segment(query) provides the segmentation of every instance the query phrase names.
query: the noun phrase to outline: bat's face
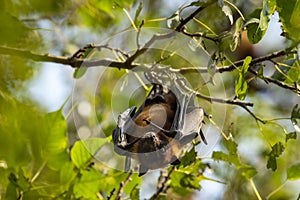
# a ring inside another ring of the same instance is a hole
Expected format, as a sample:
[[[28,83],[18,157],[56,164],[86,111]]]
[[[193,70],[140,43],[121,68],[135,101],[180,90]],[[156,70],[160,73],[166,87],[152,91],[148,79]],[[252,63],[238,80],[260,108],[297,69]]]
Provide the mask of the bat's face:
[[[121,155],[138,160],[140,164],[140,174],[144,173],[149,169],[155,169],[167,166],[166,165],[179,162],[177,158],[179,151],[185,143],[189,142],[198,134],[194,132],[184,136],[176,130],[180,122],[177,120],[183,117],[179,117],[180,111],[180,105],[177,98],[173,92],[169,90],[163,90],[163,86],[156,84],[154,84],[153,88],[143,105],[139,108],[137,112],[135,107],[129,108],[119,115],[117,128],[113,132],[113,139],[116,152]],[[130,167],[130,164],[126,164],[126,168]]]

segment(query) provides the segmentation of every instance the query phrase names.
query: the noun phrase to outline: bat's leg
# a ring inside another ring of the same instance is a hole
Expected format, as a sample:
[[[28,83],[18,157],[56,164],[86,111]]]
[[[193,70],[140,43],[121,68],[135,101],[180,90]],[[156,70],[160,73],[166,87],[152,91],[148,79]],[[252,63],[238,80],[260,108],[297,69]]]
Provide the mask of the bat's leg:
[[[131,158],[128,154],[126,157],[125,163],[125,167],[124,171],[127,172],[129,171],[131,164]]]

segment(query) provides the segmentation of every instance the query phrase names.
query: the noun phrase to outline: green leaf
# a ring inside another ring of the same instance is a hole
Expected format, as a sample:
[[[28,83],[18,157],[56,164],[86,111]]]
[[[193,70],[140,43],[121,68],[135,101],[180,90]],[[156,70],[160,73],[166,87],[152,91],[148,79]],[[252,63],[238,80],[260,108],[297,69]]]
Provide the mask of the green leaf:
[[[242,171],[242,175],[248,179],[252,178],[253,177],[257,174],[257,170],[255,168],[248,166],[246,167],[242,167],[241,169]]]
[[[246,75],[248,71],[248,69],[252,60],[252,57],[248,56],[247,56],[244,61],[243,65],[240,72],[239,71],[239,75],[235,83],[235,93],[238,99],[244,100],[246,96],[248,88],[247,80],[246,79]]]
[[[263,7],[260,14],[260,18],[259,27],[262,31],[266,31],[268,27],[269,17],[268,12],[268,8],[267,4],[268,5],[266,0],[264,0],[263,3]]]
[[[106,183],[103,183],[102,176],[93,168],[92,168],[88,171],[82,171],[80,179],[74,185],[74,189],[73,187],[74,193],[76,198],[91,199],[97,199],[97,194],[99,191],[102,184],[104,184]]]
[[[296,104],[293,108],[291,115],[291,120],[295,130],[297,131],[295,132],[300,132],[300,128],[298,124],[298,122],[300,119],[300,106],[298,109],[298,104]]]
[[[86,72],[88,68],[83,66],[82,67],[76,68],[73,75],[73,78],[78,79],[82,77]]]
[[[51,113],[48,113],[45,117],[47,124],[46,128],[47,126],[48,133],[43,133],[45,134],[44,138],[45,138],[43,149],[43,154],[44,158],[48,157],[48,167],[54,170],[59,170],[64,163],[69,161],[68,155],[67,152],[67,136],[66,134],[67,130],[67,126],[66,121],[63,116],[61,110],[56,111]]]
[[[67,185],[67,187],[70,182],[71,184],[71,182],[76,176],[75,167],[73,163],[72,162],[69,162],[65,163],[62,167],[61,165],[60,177],[60,181],[62,185]]]
[[[201,187],[199,183],[200,180],[196,176],[182,172],[183,171],[174,171],[172,174],[171,178],[171,182],[170,185],[174,192],[175,192],[181,195],[187,195],[187,194],[192,192],[191,188],[192,189],[201,189]]]
[[[300,106],[298,109],[298,104],[296,104],[293,108],[291,115],[291,116],[292,121],[294,119],[300,119]]]
[[[213,159],[218,161],[219,160],[227,162],[229,162],[230,158],[229,160],[229,155],[223,152],[219,151],[214,151],[212,155],[212,157]]]
[[[298,60],[296,60],[291,66],[289,71],[288,73],[288,77],[285,81],[285,83],[290,84],[298,84],[296,83],[300,81],[300,61]]]
[[[135,185],[130,194],[130,199],[139,199],[140,195],[140,190],[138,185]]]
[[[233,17],[232,12],[229,6],[227,5],[223,5],[222,8],[222,12],[229,18],[231,26],[233,23]]]
[[[272,146],[272,150],[271,151],[267,156],[268,160],[267,158],[267,168],[271,168],[274,172],[277,168],[277,163],[276,158],[280,156],[283,152],[285,148],[284,149],[284,145],[280,142],[278,142]]]
[[[47,124],[49,132],[48,131],[47,139],[48,139],[45,147],[45,151],[52,155],[57,154],[58,154],[65,151],[67,147],[67,138],[66,134],[67,130],[67,126],[66,121],[63,116],[61,109],[57,111],[53,112],[46,115]]]
[[[282,81],[288,80],[288,76],[290,69],[291,71],[291,69],[290,65],[291,66],[295,63],[296,59],[289,59],[291,60],[287,60],[283,61],[283,65],[279,65],[277,70],[275,71],[271,77],[272,78],[277,80]]]
[[[212,155],[212,158],[217,161],[224,161],[230,163],[228,164],[233,164],[237,166],[241,165],[240,164],[240,161],[237,155],[236,154],[234,155],[227,154],[223,152],[218,151],[214,151]]]
[[[225,143],[225,145],[227,149],[229,152],[229,154],[234,155],[235,155],[237,154],[237,150],[238,144],[236,143],[232,140],[226,140]]]
[[[264,70],[264,66],[263,65],[259,65],[261,66],[259,67],[257,76],[262,79],[264,79],[263,70]]]
[[[277,168],[277,162],[275,156],[271,155],[272,156],[268,156],[267,159],[267,167],[268,169],[272,169],[274,172]]]
[[[290,180],[295,180],[300,179],[300,163],[299,163],[297,164],[296,164],[292,166],[287,169],[287,179]]]
[[[186,166],[191,165],[194,161],[195,163],[195,161],[197,154],[195,150],[195,147],[193,147],[190,151],[186,152],[184,156],[180,159],[181,164],[179,165]]]
[[[290,39],[295,40],[293,41],[299,42],[300,40],[300,30],[299,32],[300,24],[299,22],[300,18],[300,2],[297,0],[289,0],[288,3],[284,0],[277,0],[277,10],[279,14],[280,20],[282,24],[284,30],[283,35]]]
[[[274,157],[279,157],[283,152],[285,148],[284,149],[284,145],[280,142],[277,142],[276,144],[272,146],[272,150],[271,150],[270,154],[276,156]]]
[[[227,154],[223,152],[217,151],[213,152],[212,157],[215,160],[221,160],[229,163],[232,164],[236,165],[238,168],[241,165],[237,150],[238,145],[232,140],[225,140],[225,146],[229,153]]]
[[[256,44],[257,43],[261,40],[264,35],[266,31],[266,29],[265,29],[262,30],[260,26],[261,26],[264,28],[267,26],[265,20],[261,20],[260,16],[261,18],[262,9],[257,9],[252,13],[251,13],[249,17],[251,17],[246,24],[247,24],[247,35],[249,40],[252,44]]]
[[[297,139],[297,133],[295,132],[291,132],[287,134],[286,135],[286,142],[291,139]]]
[[[268,0],[267,2],[269,10],[269,13],[272,15],[274,12],[276,8],[276,0]]]
[[[240,42],[242,29],[243,25],[243,21],[241,17],[237,19],[235,25],[235,29],[232,40],[230,44],[230,47],[231,51],[235,51],[237,47]]]
[[[19,189],[16,184],[15,184],[11,182],[10,181],[6,188],[5,199],[8,200],[14,200],[18,199],[19,195]]]
[[[89,163],[94,155],[99,149],[107,140],[103,138],[92,138],[82,141],[78,141],[76,142],[71,150],[71,159],[75,166],[80,169],[86,167]]]
[[[143,7],[143,3],[141,2],[140,2],[135,14],[134,20],[135,24],[138,24],[138,18],[141,12]]]

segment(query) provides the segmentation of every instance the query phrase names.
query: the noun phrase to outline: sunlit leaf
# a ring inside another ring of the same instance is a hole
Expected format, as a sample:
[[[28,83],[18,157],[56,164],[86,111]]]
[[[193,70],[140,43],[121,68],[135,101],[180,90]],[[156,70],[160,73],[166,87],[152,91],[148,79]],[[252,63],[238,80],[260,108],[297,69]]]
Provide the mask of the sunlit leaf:
[[[78,141],[76,142],[71,150],[71,159],[75,166],[80,169],[86,167],[89,163],[94,155],[101,147],[107,140],[102,138],[92,138],[82,141]]]
[[[51,154],[57,154],[62,152],[66,150],[67,146],[67,135],[66,137],[67,126],[66,121],[63,116],[61,110],[59,110],[54,112],[46,114],[46,118],[49,132],[47,136],[48,140],[47,141],[47,145],[45,148],[46,152],[47,151]]]
[[[299,10],[300,12],[300,2],[296,0],[289,0],[289,4],[288,2],[287,4],[285,0],[277,0],[277,11],[279,12],[279,16],[283,26],[284,32],[282,34],[288,38],[299,42],[300,40],[300,33],[299,31],[300,25],[299,21],[300,17]]]
[[[297,164],[296,164],[292,166],[287,169],[287,179],[290,180],[295,180],[300,179],[300,163],[299,163]]]
[[[97,193],[98,193],[102,183],[103,184],[102,176],[94,169],[92,167],[90,170],[86,171],[82,171],[81,176],[78,182],[75,183],[74,188],[74,193],[76,198],[92,199],[96,199],[97,197]]]
[[[251,63],[252,59],[250,56],[247,56],[244,61],[243,65],[240,72],[239,71],[239,75],[235,83],[235,93],[238,99],[244,100],[246,96],[248,88],[247,80],[246,79],[246,75],[248,71],[249,65]]]
[[[71,184],[71,182],[76,176],[75,167],[73,163],[71,162],[66,162],[62,167],[61,165],[60,177],[60,181],[63,186],[65,183],[67,187],[70,182]]]
[[[135,185],[130,194],[130,199],[139,199],[140,197],[140,190],[138,186],[139,185]]]
[[[222,10],[224,13],[229,19],[231,26],[233,23],[233,17],[232,12],[229,6],[225,5],[222,7]]]
[[[276,8],[276,0],[268,0],[267,2],[270,14],[273,14]]]
[[[138,176],[138,173],[134,173],[131,177],[129,182],[128,182],[124,188],[124,192],[130,196],[132,193],[132,192],[136,194],[137,193],[139,193],[139,188],[140,190],[139,185],[141,184],[142,180],[142,178]],[[121,177],[123,178],[119,181],[124,181],[124,179],[126,179],[128,175],[129,174],[124,173],[125,177]]]

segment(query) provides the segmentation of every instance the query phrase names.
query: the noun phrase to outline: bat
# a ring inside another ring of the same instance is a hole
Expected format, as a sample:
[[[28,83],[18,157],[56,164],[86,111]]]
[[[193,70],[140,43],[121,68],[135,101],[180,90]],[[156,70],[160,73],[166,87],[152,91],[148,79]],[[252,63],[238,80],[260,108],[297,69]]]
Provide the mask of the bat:
[[[186,144],[190,142],[199,135],[204,143],[208,144],[201,130],[204,116],[203,109],[194,105],[194,94],[187,93],[182,84],[185,84],[184,79],[178,78],[175,74],[164,68],[164,70],[152,68],[153,70],[145,72],[145,77],[152,83],[152,88],[144,103],[138,108],[134,106],[119,114],[118,119],[117,126],[113,131],[112,135],[114,144],[114,151],[121,156],[126,156],[125,165],[125,171],[130,170],[131,161],[131,157],[139,162],[139,176],[143,175],[150,169],[155,169],[164,167],[170,164],[175,165],[180,163],[179,157],[181,151]],[[167,79],[170,80],[168,85]],[[166,73],[161,74],[162,71]]]

